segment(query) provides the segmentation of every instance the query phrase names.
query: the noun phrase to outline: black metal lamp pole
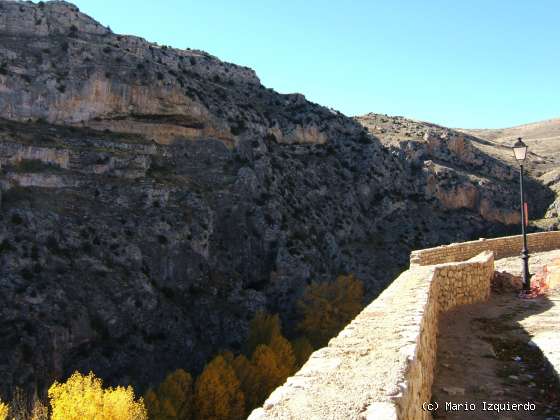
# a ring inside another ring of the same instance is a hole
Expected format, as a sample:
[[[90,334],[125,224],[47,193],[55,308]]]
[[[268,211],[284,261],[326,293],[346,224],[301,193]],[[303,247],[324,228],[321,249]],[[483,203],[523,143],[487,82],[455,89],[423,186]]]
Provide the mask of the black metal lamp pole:
[[[525,222],[526,218],[525,210],[524,188],[523,163],[526,157],[527,145],[523,142],[521,136],[514,145],[513,148],[515,158],[517,159],[520,165],[520,180],[521,222],[523,241],[523,247],[521,252],[523,275],[523,291],[530,291],[530,278],[528,261],[529,259],[529,253],[527,243],[526,230],[526,226]]]

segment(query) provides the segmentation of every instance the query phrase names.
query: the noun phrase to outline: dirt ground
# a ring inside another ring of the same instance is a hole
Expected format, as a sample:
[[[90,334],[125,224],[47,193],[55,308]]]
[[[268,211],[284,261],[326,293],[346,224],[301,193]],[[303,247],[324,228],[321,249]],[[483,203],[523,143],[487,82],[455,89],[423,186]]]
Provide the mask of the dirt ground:
[[[515,291],[493,292],[489,302],[461,307],[445,314],[440,321],[436,374],[432,390],[432,400],[440,406],[433,414],[434,419],[540,419],[555,420],[560,419],[560,387],[557,378],[540,349],[531,339],[536,334],[546,332],[560,335],[560,290],[556,289],[543,296],[528,300],[520,299]],[[560,258],[560,250],[551,252],[532,255],[530,271],[537,272],[542,266]],[[496,261],[496,270],[518,275],[520,271],[520,259],[516,257]],[[526,404],[519,407],[513,404]]]

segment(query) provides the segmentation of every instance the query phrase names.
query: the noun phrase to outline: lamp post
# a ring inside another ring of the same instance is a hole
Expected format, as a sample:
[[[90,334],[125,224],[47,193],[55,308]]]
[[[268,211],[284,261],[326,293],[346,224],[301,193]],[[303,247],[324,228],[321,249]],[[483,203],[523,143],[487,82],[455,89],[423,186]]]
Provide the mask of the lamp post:
[[[521,137],[519,137],[513,147],[514,155],[520,166],[520,185],[521,207],[521,222],[523,241],[523,247],[521,253],[523,273],[523,291],[530,291],[530,277],[528,264],[529,254],[527,245],[526,228],[526,212],[524,194],[523,164],[526,158],[528,146],[523,142]]]

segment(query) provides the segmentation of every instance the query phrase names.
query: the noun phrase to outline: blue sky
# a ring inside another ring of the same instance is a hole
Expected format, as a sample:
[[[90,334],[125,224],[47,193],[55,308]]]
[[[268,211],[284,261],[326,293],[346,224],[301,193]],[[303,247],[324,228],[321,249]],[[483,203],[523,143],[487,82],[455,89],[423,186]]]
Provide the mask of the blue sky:
[[[83,11],[118,33],[139,35],[151,41],[176,47],[202,49],[222,59],[255,69],[263,84],[282,93],[301,92],[310,100],[339,110],[349,116],[372,112],[401,115],[454,127],[475,128],[505,127],[560,116],[560,1],[484,0],[453,1],[449,0],[368,1],[364,0],[330,2],[314,0],[299,1],[163,0],[158,1],[126,0],[75,0],[75,4]]]

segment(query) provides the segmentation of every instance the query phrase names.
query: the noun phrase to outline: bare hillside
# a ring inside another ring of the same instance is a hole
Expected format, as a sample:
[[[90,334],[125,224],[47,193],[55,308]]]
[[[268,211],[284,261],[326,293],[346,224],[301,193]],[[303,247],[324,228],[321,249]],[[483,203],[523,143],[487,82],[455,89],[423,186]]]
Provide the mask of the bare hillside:
[[[477,185],[487,185],[498,184],[507,179],[517,184],[517,163],[514,158],[511,146],[517,137],[523,137],[530,148],[526,164],[529,174],[529,190],[538,191],[533,181],[544,185],[555,192],[557,198],[551,203],[547,195],[533,195],[529,191],[530,215],[534,220],[543,217],[541,225],[548,228],[557,226],[560,206],[560,127],[560,119],[549,120],[510,128],[493,130],[488,129],[472,130],[448,128],[427,122],[414,120],[398,116],[370,113],[354,118],[359,122],[384,144],[395,149],[408,160],[427,171],[439,180],[451,174],[462,179],[458,186],[444,193],[439,182],[436,193],[446,200],[450,204],[461,207],[466,206],[484,213],[484,206],[473,193]],[[510,195],[510,191],[503,190],[504,197]],[[547,206],[549,210],[543,211],[542,206]]]
[[[530,154],[528,164],[529,171],[541,182],[555,191],[557,198],[550,208],[546,215],[547,218],[557,218],[560,214],[560,166],[560,118],[556,118],[538,122],[500,129],[458,129],[461,131],[487,141],[489,144],[479,143],[479,147],[488,153],[503,159],[511,159],[511,152],[510,147],[518,137],[522,137],[524,141],[529,147]]]
[[[534,153],[539,154],[544,156],[552,154],[556,156],[560,155],[560,118],[548,120],[501,129],[459,129],[460,131],[503,145],[511,145],[517,137],[522,137]]]

